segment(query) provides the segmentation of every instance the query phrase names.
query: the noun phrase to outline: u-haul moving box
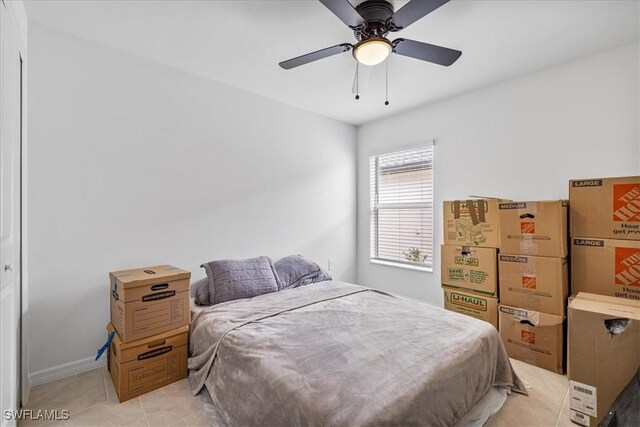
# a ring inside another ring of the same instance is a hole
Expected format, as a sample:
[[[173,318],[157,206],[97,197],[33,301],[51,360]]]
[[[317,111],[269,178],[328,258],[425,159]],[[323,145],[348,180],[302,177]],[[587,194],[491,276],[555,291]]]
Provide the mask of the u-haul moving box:
[[[505,305],[543,312],[564,317],[568,294],[568,263],[566,258],[527,256],[521,255],[499,254],[499,274],[500,302]]]
[[[640,241],[626,240],[600,239],[577,237],[572,237],[572,259],[571,266],[572,272],[571,281],[573,294],[580,292],[586,292],[623,298],[640,300]]]
[[[445,309],[463,314],[491,323],[494,327],[498,328],[498,299],[494,298],[475,292],[462,289],[443,287],[445,301],[444,305]]]
[[[110,272],[111,306],[111,321],[123,342],[133,341],[190,324],[190,315],[189,280],[192,273],[167,265],[161,265],[145,268]]]
[[[465,288],[485,293],[490,296],[497,295],[498,288],[497,259],[497,249],[493,248],[488,248],[464,246],[441,245],[441,277],[443,285],[459,287]]]
[[[568,228],[567,223],[568,209],[566,200],[548,201],[507,202],[499,204],[500,228],[500,252],[504,253],[556,257],[565,258],[568,254]]]
[[[593,238],[625,239],[640,240],[640,176],[615,178],[571,180],[569,191],[570,198],[571,236],[585,236]]]
[[[475,199],[473,200],[467,200],[445,201],[443,214],[444,224],[444,243],[448,245],[455,245],[476,246],[497,248],[499,244],[499,219],[497,205],[502,200],[496,199]]]
[[[499,309],[499,330],[507,353],[511,357],[542,368],[558,373],[563,374],[564,346],[564,316],[553,315],[500,304]]]
[[[184,326],[175,330],[152,336],[135,342],[124,343],[116,333],[110,345],[108,367],[119,401],[123,402],[130,399],[187,377],[188,373],[187,365],[188,351],[188,326]],[[109,324],[107,328],[109,332],[113,331],[113,325]]]
[[[601,421],[616,398],[635,375],[640,367],[640,301],[625,300],[582,292],[571,300],[568,310],[569,322],[569,344],[570,414],[571,420],[584,426],[596,426]]]

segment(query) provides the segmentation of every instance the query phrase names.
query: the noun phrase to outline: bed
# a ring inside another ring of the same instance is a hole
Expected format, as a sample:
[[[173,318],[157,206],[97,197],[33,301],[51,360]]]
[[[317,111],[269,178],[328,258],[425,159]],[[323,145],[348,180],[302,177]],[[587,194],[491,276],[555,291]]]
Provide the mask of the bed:
[[[194,396],[205,386],[223,420],[230,425],[256,426],[331,425],[417,425],[446,426],[480,424],[499,408],[509,391],[527,392],[514,372],[496,330],[490,324],[436,307],[360,286],[338,281],[327,281],[306,286],[218,304],[194,311],[190,340],[189,379]]]

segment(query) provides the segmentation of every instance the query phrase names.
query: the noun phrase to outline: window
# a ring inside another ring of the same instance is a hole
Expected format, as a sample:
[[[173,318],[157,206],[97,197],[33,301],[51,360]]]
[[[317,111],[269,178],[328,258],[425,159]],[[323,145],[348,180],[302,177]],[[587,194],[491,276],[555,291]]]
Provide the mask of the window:
[[[371,156],[370,161],[370,254],[371,262],[418,268],[431,271],[433,263],[433,147],[429,145],[413,149]]]

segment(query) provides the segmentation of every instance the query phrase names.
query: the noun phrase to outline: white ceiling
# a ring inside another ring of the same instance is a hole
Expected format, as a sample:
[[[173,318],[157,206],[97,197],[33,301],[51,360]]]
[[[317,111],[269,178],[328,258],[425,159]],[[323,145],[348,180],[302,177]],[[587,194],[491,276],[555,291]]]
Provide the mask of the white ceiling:
[[[170,66],[349,123],[359,124],[397,113],[464,92],[636,41],[640,39],[640,0],[575,0],[537,1],[515,0],[452,1],[393,37],[410,38],[461,50],[463,56],[449,68],[393,55],[389,61],[390,105],[384,106],[384,65],[374,67],[370,84],[361,93],[361,100],[355,101],[351,92],[356,63],[349,52],[287,71],[280,69],[278,62],[305,53],[344,42],[354,43],[352,32],[319,2],[314,0],[259,1],[162,1],[158,0],[94,1],[31,1],[27,3],[28,16],[32,21]],[[396,1],[396,10],[405,3]]]

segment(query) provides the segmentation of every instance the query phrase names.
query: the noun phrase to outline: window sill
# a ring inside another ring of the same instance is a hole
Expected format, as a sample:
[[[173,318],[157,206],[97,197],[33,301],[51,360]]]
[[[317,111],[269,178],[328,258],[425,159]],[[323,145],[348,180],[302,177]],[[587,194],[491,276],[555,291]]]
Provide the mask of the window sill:
[[[400,263],[375,259],[370,259],[370,263],[380,265],[405,269],[430,273],[433,273],[433,267],[423,267]]]

